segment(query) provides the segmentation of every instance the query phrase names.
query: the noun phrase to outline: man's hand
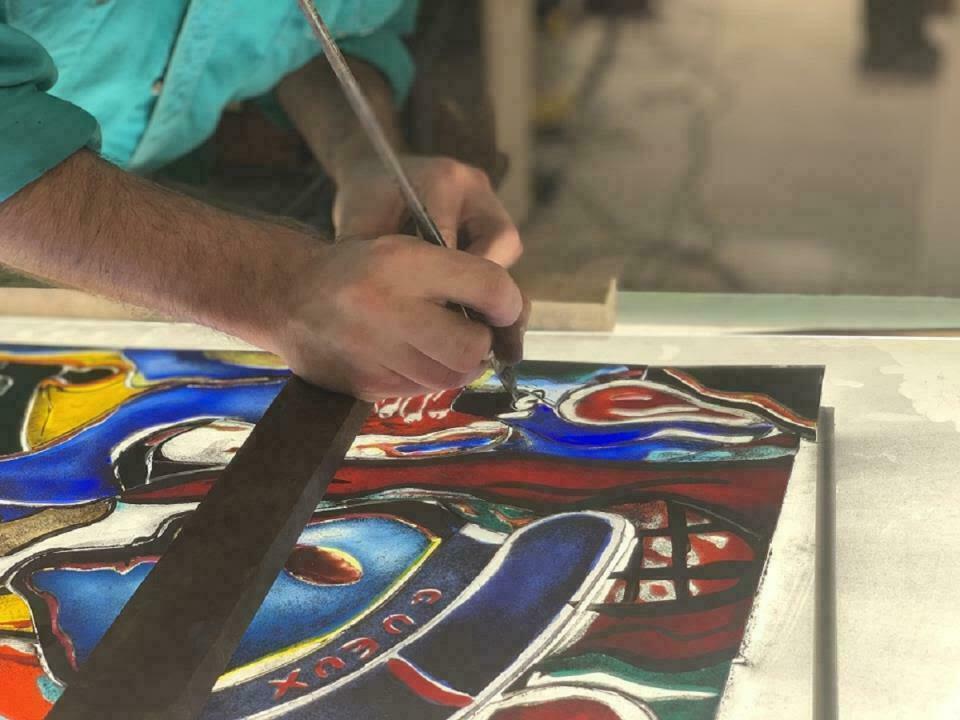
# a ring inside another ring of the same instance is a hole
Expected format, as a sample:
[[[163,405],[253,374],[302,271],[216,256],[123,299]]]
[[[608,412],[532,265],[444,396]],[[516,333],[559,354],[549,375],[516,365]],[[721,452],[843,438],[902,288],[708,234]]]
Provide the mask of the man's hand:
[[[346,391],[364,399],[416,395],[469,383],[484,371],[495,337],[489,326],[470,320],[443,306],[451,300],[479,310],[492,328],[514,328],[506,337],[521,339],[529,308],[509,274],[496,263],[461,252],[434,247],[414,237],[383,236],[373,240],[352,240],[319,249],[308,264],[301,268],[288,297],[289,313],[283,328],[274,338],[276,349],[299,375],[313,382]]]
[[[461,249],[509,268],[521,255],[522,247],[518,231],[490,184],[490,180],[483,171],[448,158],[409,156],[403,158],[405,169],[450,248],[458,247],[458,236]],[[373,237],[399,232],[408,217],[406,204],[396,184],[383,168],[378,158],[367,155],[342,171],[337,179],[339,187],[334,207],[333,218],[338,235],[345,237]]]
[[[0,262],[41,277],[220,329],[280,355],[295,371],[311,382],[369,399],[412,395],[467,383],[481,373],[493,343],[503,359],[518,361],[527,307],[509,274],[498,264],[453,249],[436,248],[414,237],[390,236],[329,245],[295,227],[231,214],[163,189],[121,171],[86,151],[80,151],[0,205]],[[454,300],[482,313],[488,324],[471,321],[444,306]]]
[[[277,97],[327,172],[337,183],[339,190],[334,209],[334,222],[338,235],[345,237],[373,237],[401,232],[407,213],[404,201],[393,181],[386,173],[343,95],[335,76],[323,57],[318,58],[284,78],[277,88]],[[403,160],[411,180],[449,245],[457,248],[458,233],[462,234],[460,248],[508,268],[519,258],[522,248],[517,230],[491,187],[489,178],[480,170],[447,158],[406,155]],[[364,62],[351,59],[350,65],[391,143],[400,151],[404,146],[394,106],[392,90],[378,70]]]

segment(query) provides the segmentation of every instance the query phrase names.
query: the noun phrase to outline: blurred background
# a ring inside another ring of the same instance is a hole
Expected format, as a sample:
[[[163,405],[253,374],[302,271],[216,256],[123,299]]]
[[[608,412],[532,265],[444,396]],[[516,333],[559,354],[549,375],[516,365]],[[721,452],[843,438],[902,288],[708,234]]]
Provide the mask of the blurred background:
[[[622,290],[651,291],[960,296],[960,30],[953,0],[422,0],[416,35],[410,39],[418,64],[418,79],[404,114],[408,143],[414,151],[450,155],[487,169],[521,228],[528,252],[516,272],[535,298],[560,294],[580,283],[593,298],[616,275]],[[228,107],[216,135],[200,149],[154,176],[156,180],[233,208],[287,215],[331,232],[329,215],[333,190],[299,138],[255,101]],[[0,270],[0,284],[35,284]]]
[[[927,295],[960,294],[960,70],[957,66],[960,38],[952,0],[609,0],[541,0],[535,3],[536,98],[533,109],[532,192],[524,233],[530,261],[571,267],[604,257],[622,264],[621,289],[652,290]]]

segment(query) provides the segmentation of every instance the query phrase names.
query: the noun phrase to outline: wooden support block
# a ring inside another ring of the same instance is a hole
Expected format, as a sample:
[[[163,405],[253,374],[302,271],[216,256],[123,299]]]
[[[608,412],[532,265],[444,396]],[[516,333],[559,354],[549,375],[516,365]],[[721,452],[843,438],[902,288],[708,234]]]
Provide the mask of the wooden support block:
[[[518,283],[532,301],[531,319],[529,326],[530,330],[552,331],[609,332],[615,327],[617,310],[616,301],[620,261],[602,258],[572,270],[543,271],[534,263],[521,263],[514,274]]]
[[[614,327],[616,316],[617,266],[609,262],[599,261],[579,268],[574,272],[535,272],[521,267],[516,274],[518,282],[532,300],[530,329],[558,331],[609,331]],[[105,320],[129,320],[162,321],[171,319],[151,311],[99,297],[75,290],[54,288],[0,288],[0,316],[39,317]]]
[[[516,222],[521,223],[526,217],[532,204],[532,131],[531,120],[535,89],[534,75],[535,19],[535,8],[532,0],[484,0],[484,51],[489,92],[492,97],[498,146],[508,155],[510,162],[509,170],[498,191],[507,209]]]
[[[162,320],[167,319],[154,312],[133,306],[124,304],[76,290],[57,288],[0,287],[0,316],[48,317],[117,320]]]

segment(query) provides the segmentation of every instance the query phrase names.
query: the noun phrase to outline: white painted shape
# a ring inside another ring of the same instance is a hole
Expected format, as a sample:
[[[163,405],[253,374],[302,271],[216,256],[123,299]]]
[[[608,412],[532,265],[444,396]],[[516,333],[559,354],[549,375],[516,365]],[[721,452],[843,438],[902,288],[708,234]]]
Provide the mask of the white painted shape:
[[[715,546],[719,549],[723,549],[729,541],[729,536],[718,534],[697,534],[696,537]]]
[[[37,646],[35,642],[25,640],[13,637],[4,637],[0,639],[0,648],[6,647],[25,654],[34,654],[37,650]],[[1,716],[0,720],[3,720]]]
[[[756,440],[756,437],[748,435],[717,435],[689,430],[675,429],[665,429],[648,435],[647,439],[663,438],[684,439],[711,440],[728,445],[733,444],[746,444]]]
[[[27,559],[52,550],[71,549],[88,549],[126,545],[139,538],[145,539],[155,535],[158,529],[177,516],[190,512],[196,507],[196,503],[156,504],[131,504],[119,503],[112,513],[102,520],[93,524],[64,532],[37,542],[9,555],[0,557],[0,582],[4,581],[9,571]]]
[[[666,511],[658,508],[666,508],[661,504],[656,504],[657,510],[646,513],[639,519],[635,521],[636,526],[641,529],[657,529],[666,528],[668,525]],[[648,503],[648,507],[652,504]]]
[[[474,540],[485,544],[498,545],[503,544],[508,537],[505,533],[500,533],[488,530],[472,523],[467,523],[460,531],[461,534]]]
[[[567,684],[574,682],[587,686],[613,690],[629,697],[645,699],[647,702],[680,699],[689,699],[693,700],[714,698],[716,693],[705,691],[675,689],[632,682],[613,675],[601,672],[592,672],[573,675],[553,676],[537,673],[531,676],[528,686],[533,687]]]
[[[608,691],[579,687],[575,685],[544,685],[536,687],[529,687],[507,695],[504,699],[480,709],[476,712],[465,715],[463,720],[491,720],[498,713],[507,709],[538,705],[547,702],[565,699],[579,699],[591,701],[601,704],[616,713],[620,720],[660,720],[653,710],[644,703],[627,698],[620,694]]]
[[[163,457],[170,460],[187,463],[195,463],[214,466],[226,465],[233,457],[252,431],[253,424],[224,421],[219,421],[206,426],[192,429],[175,436],[164,442],[162,447]]]
[[[655,603],[676,600],[676,589],[672,580],[648,580],[639,582],[638,600],[643,603]]]
[[[653,552],[664,558],[672,558],[672,543],[670,539],[666,537],[658,536],[652,539],[651,544],[651,548]],[[649,558],[644,556],[644,566],[649,567],[666,567],[667,563],[658,560],[654,558]],[[647,560],[651,560],[649,565]],[[652,564],[655,562],[659,564]]]

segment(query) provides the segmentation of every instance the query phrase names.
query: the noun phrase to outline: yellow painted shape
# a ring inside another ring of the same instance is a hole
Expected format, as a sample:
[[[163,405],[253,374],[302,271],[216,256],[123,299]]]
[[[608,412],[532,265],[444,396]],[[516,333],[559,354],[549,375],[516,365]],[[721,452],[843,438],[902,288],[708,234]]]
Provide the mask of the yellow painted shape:
[[[33,633],[33,628],[32,618],[27,603],[18,596],[11,594],[0,595],[0,631],[20,633]]]
[[[28,449],[34,449],[71,433],[94,421],[143,389],[134,387],[131,381],[135,368],[124,356],[115,352],[83,352],[39,354],[0,354],[0,361],[23,362],[39,365],[61,365],[75,369],[112,368],[116,371],[114,375],[94,382],[72,385],[57,379],[48,379],[39,385],[31,402],[25,428],[25,440]]]
[[[68,435],[98,419],[130,398],[147,390],[143,387],[131,387],[127,375],[116,375],[81,385],[72,385],[53,380],[44,382],[38,387],[32,402],[26,428],[26,439],[28,448],[34,449]]]
[[[495,374],[492,369],[488,368],[477,378],[468,385],[466,387],[467,389],[478,390],[493,382]]]
[[[116,374],[96,381],[73,385],[54,378],[39,384],[30,407],[25,429],[26,449],[35,449],[68,435],[99,419],[126,401],[155,385],[141,377],[132,363],[121,354],[114,352],[93,351],[40,354],[0,354],[0,361],[21,362],[43,365],[60,365],[77,369],[90,369],[100,367],[115,368]],[[213,351],[205,354],[210,358],[237,365],[254,368],[285,368],[281,359],[269,353],[253,351]]]

